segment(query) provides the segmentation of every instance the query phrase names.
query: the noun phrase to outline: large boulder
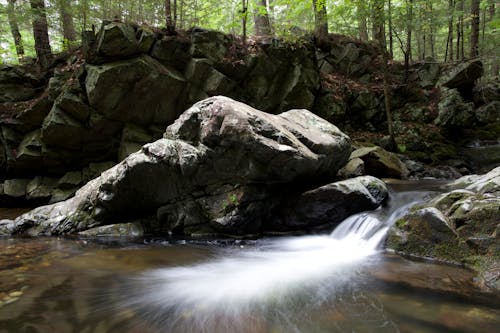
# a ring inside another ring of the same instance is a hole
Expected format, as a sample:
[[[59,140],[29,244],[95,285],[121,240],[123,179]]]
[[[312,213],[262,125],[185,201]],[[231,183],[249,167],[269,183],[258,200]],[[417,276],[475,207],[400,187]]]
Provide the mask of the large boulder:
[[[296,182],[302,183],[333,179],[338,170],[346,163],[351,149],[349,138],[334,126],[306,110],[293,110],[277,115],[267,114],[225,97],[213,97],[197,103],[183,114],[175,123],[168,127],[163,138],[144,147],[81,188],[74,197],[66,201],[38,208],[10,222],[3,221],[0,227],[0,233],[54,234],[73,233],[108,224],[138,221],[147,217],[151,224],[148,228],[186,233],[183,226],[199,221],[202,228],[229,234],[243,234],[266,230],[266,216],[256,220],[252,218],[272,197],[273,193],[283,194],[283,189]],[[175,221],[168,213],[165,221],[163,212],[176,212],[175,205],[184,201],[192,210],[179,212]],[[162,221],[168,225],[159,225]]]
[[[500,233],[500,167],[497,168],[484,175],[465,176],[447,186],[454,190],[442,194],[426,203],[415,206],[404,216],[396,222],[389,235],[387,243],[389,247],[403,254],[431,258],[441,261],[463,264],[478,272],[480,284],[484,287],[500,290]]]
[[[464,101],[460,93],[457,89],[443,89],[441,99],[438,105],[438,116],[434,121],[436,125],[447,128],[454,127],[471,127],[476,120],[474,116],[474,103]]]
[[[409,172],[404,163],[393,153],[389,152],[378,146],[373,146],[371,147],[362,147],[353,151],[349,158],[350,160],[361,159],[364,163],[364,167],[366,174],[367,174],[379,177],[384,177],[402,179],[408,178]]]
[[[472,88],[476,80],[483,75],[483,65],[481,60],[475,59],[457,65],[450,69],[444,72],[438,82],[438,86],[439,85],[449,88],[463,88],[468,87]]]
[[[312,190],[307,191],[286,201],[283,207],[279,208],[283,211],[282,218],[278,219],[277,224],[283,226],[285,230],[293,228],[297,229],[314,227],[320,225],[325,225],[331,228],[337,225],[348,217],[358,212],[368,210],[372,210],[380,206],[388,197],[388,191],[384,182],[372,176],[363,176],[355,178],[328,184]]]

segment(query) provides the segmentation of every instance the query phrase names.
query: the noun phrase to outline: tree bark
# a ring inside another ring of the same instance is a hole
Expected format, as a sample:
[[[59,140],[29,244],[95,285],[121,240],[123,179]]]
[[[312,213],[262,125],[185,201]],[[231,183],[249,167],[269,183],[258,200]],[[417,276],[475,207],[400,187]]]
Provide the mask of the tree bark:
[[[14,41],[16,49],[16,53],[19,59],[22,59],[24,56],[24,48],[22,38],[20,32],[16,15],[15,10],[15,0],[9,0],[7,9],[8,19],[10,28]]]
[[[384,16],[384,0],[373,0],[373,39],[377,41],[384,51],[385,51],[387,47],[385,31],[384,24],[385,19]]]
[[[241,11],[242,19],[242,28],[243,34],[242,32],[243,40],[243,44],[246,45],[247,39],[247,28],[248,8],[248,0],[242,0],[242,7]]]
[[[76,40],[76,34],[74,26],[73,19],[70,9],[72,0],[58,0],[58,4],[61,21],[63,33],[63,45],[65,49],[66,49],[72,46]]]
[[[271,29],[269,17],[266,0],[256,0],[255,3],[254,16],[255,32],[257,36],[264,37],[271,37]]]
[[[52,57],[52,53],[49,40],[48,30],[48,26],[45,7],[44,0],[30,0],[30,5],[32,9],[33,17],[32,26],[33,24],[33,32],[35,43],[35,49],[39,63],[42,69],[47,69],[51,63]]]
[[[389,49],[390,57],[392,60],[394,56],[393,47],[393,40],[392,21],[392,9],[391,0],[388,0],[388,18],[389,38]]]
[[[170,34],[174,34],[176,29],[176,1],[174,0],[173,6],[172,7],[171,0],[165,0],[165,8],[166,26],[167,32]]]
[[[365,5],[363,1],[361,0],[357,0],[356,3],[358,26],[359,36],[362,41],[368,41],[368,37],[367,18],[367,13]]]
[[[312,0],[313,4],[314,15],[315,23],[315,36],[320,39],[326,39],[328,35],[328,25],[326,5],[326,0]]]
[[[463,59],[465,58],[464,51],[464,28],[463,30],[464,22],[463,14],[464,8],[464,0],[459,0],[458,5],[459,14],[457,20],[457,36],[456,59],[458,60]]]
[[[470,57],[473,58],[479,56],[479,38],[480,16],[480,0],[472,0],[471,3],[471,39],[470,37],[471,42],[471,46]]]
[[[448,25],[448,31],[446,48],[444,60],[445,62],[449,60],[450,61],[454,60],[453,59],[453,34],[454,12],[454,0],[449,0],[448,11],[449,18]]]
[[[413,20],[413,0],[409,0],[407,4],[407,35],[406,46],[404,54],[404,62],[405,72],[404,81],[407,82],[409,74],[409,66],[410,62],[412,59],[412,51],[411,44],[412,40]]]

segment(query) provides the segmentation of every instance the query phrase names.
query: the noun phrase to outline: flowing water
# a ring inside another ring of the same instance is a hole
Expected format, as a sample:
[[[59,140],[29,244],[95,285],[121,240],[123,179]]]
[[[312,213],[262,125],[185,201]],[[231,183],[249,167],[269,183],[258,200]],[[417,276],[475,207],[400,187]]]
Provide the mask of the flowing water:
[[[431,195],[429,191],[394,192],[389,205],[376,211],[355,215],[347,219],[329,235],[266,239],[255,241],[225,241],[195,242],[152,240],[125,243],[115,240],[91,241],[80,239],[0,239],[0,332],[126,332],[130,333],[193,332],[403,332],[497,332],[500,325],[500,300],[495,295],[484,295],[473,287],[471,273],[460,268],[406,260],[383,252],[380,248],[388,229],[409,204]]]

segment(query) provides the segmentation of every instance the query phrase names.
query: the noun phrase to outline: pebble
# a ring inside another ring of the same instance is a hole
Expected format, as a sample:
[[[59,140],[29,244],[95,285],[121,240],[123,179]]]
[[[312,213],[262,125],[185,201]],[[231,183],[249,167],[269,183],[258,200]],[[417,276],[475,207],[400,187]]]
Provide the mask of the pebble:
[[[7,305],[15,302],[20,298],[16,297],[11,297],[13,298],[10,298],[6,300],[4,300],[4,305]]]
[[[16,291],[9,293],[9,296],[12,297],[19,297],[23,295],[23,292],[21,291]]]

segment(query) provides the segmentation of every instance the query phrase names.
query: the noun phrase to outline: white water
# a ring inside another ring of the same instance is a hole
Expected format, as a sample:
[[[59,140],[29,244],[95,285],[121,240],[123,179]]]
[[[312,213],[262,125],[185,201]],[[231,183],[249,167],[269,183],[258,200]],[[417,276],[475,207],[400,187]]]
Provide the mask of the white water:
[[[341,223],[331,235],[319,236],[305,236],[261,241],[258,245],[249,249],[235,249],[230,253],[199,264],[189,266],[160,269],[148,272],[139,278],[136,295],[128,302],[128,306],[145,308],[149,315],[164,328],[168,326],[170,331],[176,331],[175,327],[182,327],[180,331],[214,331],[220,324],[221,317],[225,318],[225,325],[234,329],[238,327],[236,323],[243,313],[252,312],[256,307],[265,313],[275,310],[276,306],[290,303],[298,293],[307,294],[311,301],[323,297],[330,297],[346,286],[353,283],[358,269],[377,254],[389,228],[400,215],[412,204],[423,199],[424,192],[407,192],[393,195],[389,206],[376,211],[354,215]],[[218,317],[218,323],[213,322]]]

